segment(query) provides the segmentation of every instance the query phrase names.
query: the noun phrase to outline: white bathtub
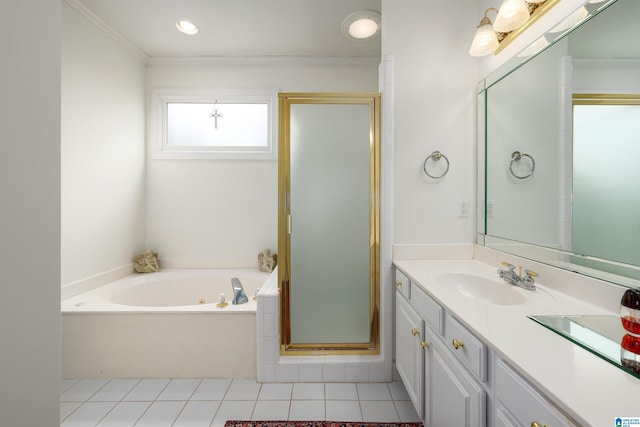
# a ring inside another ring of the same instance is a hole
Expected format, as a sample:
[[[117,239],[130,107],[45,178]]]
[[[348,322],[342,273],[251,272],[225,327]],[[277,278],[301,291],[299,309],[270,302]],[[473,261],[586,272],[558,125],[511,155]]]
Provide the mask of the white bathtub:
[[[132,275],[62,301],[62,373],[64,378],[94,378],[98,377],[121,378],[133,377],[138,378],[169,377],[174,378],[217,377],[256,378],[256,302],[253,297],[270,275],[255,269],[171,269],[155,273]],[[248,304],[232,305],[233,293],[231,282],[232,277],[239,278],[249,299]],[[228,305],[218,308],[221,293],[225,294]]]

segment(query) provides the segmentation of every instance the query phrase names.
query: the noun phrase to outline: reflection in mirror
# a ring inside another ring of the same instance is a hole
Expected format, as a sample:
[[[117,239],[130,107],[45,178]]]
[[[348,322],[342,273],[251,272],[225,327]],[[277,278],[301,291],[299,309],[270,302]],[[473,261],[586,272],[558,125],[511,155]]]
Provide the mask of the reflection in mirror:
[[[573,203],[571,250],[576,253],[614,260],[627,264],[640,265],[640,199],[629,192],[640,180],[640,169],[637,163],[640,158],[640,145],[637,140],[640,133],[640,94],[636,99],[614,96],[605,99],[599,98],[591,100],[584,97],[574,98],[573,117]],[[590,267],[591,261],[576,256],[572,261]],[[606,269],[613,273],[619,273],[619,267],[612,265]],[[640,272],[635,272],[633,278],[640,279]]]
[[[479,94],[479,106],[486,96],[486,109],[479,108],[479,122],[485,126],[484,133],[479,131],[480,143],[479,152],[486,148],[486,181],[479,211],[484,212],[485,232],[479,239],[487,246],[624,285],[640,287],[640,205],[635,196],[640,177],[637,171],[639,107],[629,100],[640,94],[640,26],[636,24],[640,11],[640,2],[633,0],[619,0],[606,3],[585,2],[584,8],[590,16],[580,27],[554,41],[555,35],[550,33],[543,35],[550,44],[545,50],[521,64],[487,78],[486,89]],[[514,152],[528,153],[535,162],[535,173],[520,180],[511,173]],[[625,105],[603,105],[603,97],[625,99]],[[591,94],[598,94],[598,105],[584,105]],[[479,158],[479,171],[485,165]]]

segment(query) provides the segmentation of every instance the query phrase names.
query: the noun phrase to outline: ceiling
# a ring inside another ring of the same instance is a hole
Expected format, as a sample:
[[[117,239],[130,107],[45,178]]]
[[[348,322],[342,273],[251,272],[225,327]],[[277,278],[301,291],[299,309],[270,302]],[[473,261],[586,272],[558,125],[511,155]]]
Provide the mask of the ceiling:
[[[147,56],[153,58],[232,57],[262,56],[329,57],[380,57],[381,44],[380,37],[365,41],[352,40],[343,35],[341,29],[343,20],[351,13],[364,10],[381,11],[381,0],[66,0],[89,11]],[[187,36],[177,31],[175,24],[178,19],[190,20],[199,27],[200,31],[196,36]]]

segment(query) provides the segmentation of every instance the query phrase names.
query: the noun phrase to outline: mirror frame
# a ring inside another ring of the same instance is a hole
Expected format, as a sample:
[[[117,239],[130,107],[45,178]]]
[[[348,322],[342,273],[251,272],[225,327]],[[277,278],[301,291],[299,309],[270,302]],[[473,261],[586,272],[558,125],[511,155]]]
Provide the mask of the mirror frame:
[[[547,247],[528,242],[511,240],[487,234],[486,166],[487,134],[486,123],[487,89],[500,81],[511,73],[551,47],[559,41],[618,1],[619,0],[609,0],[603,3],[589,4],[586,0],[583,6],[588,7],[589,15],[569,29],[557,34],[549,32],[540,35],[536,40],[544,36],[549,42],[545,48],[527,56],[514,55],[500,67],[479,82],[477,103],[478,111],[477,134],[477,167],[478,199],[477,244],[486,247],[581,274],[590,277],[603,280],[617,285],[634,288],[640,288],[640,281],[621,275],[609,273],[603,269],[599,269],[597,265],[621,265],[635,271],[640,271],[640,266],[636,266],[584,255],[565,250]],[[592,267],[584,267],[579,265],[559,262],[556,261],[564,259],[569,259],[573,256],[588,259],[592,262]],[[529,47],[524,47],[521,52],[525,52]]]

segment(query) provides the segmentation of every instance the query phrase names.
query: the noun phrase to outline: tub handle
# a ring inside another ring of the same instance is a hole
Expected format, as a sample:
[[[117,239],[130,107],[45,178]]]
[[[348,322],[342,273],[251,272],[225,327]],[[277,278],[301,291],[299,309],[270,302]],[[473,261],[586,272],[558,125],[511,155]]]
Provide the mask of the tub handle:
[[[221,293],[219,297],[220,298],[219,303],[216,304],[216,306],[222,308],[222,307],[226,307],[228,304],[228,302],[226,302],[226,298],[224,293]]]

